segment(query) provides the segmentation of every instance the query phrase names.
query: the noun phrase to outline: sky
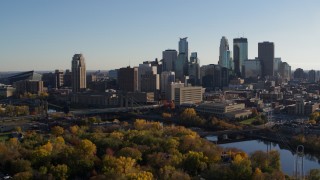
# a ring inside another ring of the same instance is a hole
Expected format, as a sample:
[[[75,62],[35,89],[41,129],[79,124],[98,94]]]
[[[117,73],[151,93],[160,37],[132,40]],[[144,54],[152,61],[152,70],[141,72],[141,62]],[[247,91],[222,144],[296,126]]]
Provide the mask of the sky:
[[[258,42],[270,41],[275,43],[275,56],[290,64],[293,70],[300,67],[306,70],[313,69],[319,70],[320,60],[319,46],[320,38],[320,0],[314,0],[215,0],[89,0],[0,0],[0,71],[48,70],[63,69],[70,69],[72,57],[75,53],[83,53],[86,60],[87,70],[108,70],[128,66],[136,66],[145,61],[162,58],[162,51],[169,49],[178,49],[178,42],[180,37],[188,37],[189,47],[189,52],[197,52],[201,65],[218,63],[220,38],[225,35],[228,39],[232,51],[232,38],[243,37],[248,38],[249,59],[257,58],[258,50]]]

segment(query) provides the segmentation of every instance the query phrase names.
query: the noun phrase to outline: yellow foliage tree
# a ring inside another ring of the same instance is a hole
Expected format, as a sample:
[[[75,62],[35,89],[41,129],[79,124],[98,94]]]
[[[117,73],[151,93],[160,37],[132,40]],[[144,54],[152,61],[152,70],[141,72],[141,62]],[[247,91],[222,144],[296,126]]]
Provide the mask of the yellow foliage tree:
[[[152,180],[153,178],[153,174],[149,172],[145,171],[139,171],[141,172],[134,173],[130,173],[126,176],[128,180]]]

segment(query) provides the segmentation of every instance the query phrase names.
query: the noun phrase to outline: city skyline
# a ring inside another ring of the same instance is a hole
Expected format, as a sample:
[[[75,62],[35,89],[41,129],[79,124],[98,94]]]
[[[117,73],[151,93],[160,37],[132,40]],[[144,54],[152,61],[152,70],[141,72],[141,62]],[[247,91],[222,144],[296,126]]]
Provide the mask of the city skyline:
[[[320,2],[311,0],[306,2],[286,0],[280,1],[257,2],[253,1],[240,2],[232,1],[224,2],[212,1],[203,1],[203,3],[197,3],[190,1],[177,1],[171,3],[157,2],[140,1],[136,2],[98,2],[90,3],[83,1],[65,1],[46,2],[38,1],[20,2],[16,1],[0,2],[0,22],[3,26],[0,36],[2,40],[0,44],[0,60],[1,64],[0,71],[12,71],[70,69],[70,59],[74,53],[83,53],[86,58],[88,70],[106,70],[129,66],[136,66],[143,61],[161,59],[163,50],[170,49],[178,50],[178,38],[188,37],[189,47],[188,52],[197,52],[201,65],[212,64],[217,64],[219,59],[219,42],[223,35],[231,42],[233,38],[244,37],[248,39],[248,58],[253,59],[258,56],[258,43],[266,41],[275,42],[275,57],[280,57],[291,65],[293,70],[299,67],[307,70],[314,69],[320,64],[317,60],[317,43],[320,37],[317,33],[320,29],[317,20],[320,16],[317,6]],[[228,12],[221,16],[222,11]],[[161,13],[164,8],[167,13]],[[296,13],[297,10],[304,13]],[[182,22],[181,18],[186,18]],[[230,48],[234,45],[230,43]]]

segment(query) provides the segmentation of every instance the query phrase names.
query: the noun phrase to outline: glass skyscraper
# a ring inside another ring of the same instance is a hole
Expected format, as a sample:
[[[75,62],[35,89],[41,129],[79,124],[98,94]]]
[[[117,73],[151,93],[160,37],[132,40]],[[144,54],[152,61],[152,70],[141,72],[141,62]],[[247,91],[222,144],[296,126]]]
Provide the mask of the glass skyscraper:
[[[231,62],[232,63],[231,59],[230,54],[229,46],[227,38],[224,35],[221,39],[220,43],[219,54],[219,60],[218,64],[222,67],[229,68],[227,69],[232,69],[233,64],[232,66]]]
[[[244,38],[240,37],[242,38],[237,38],[233,39],[233,52],[234,68],[235,72],[238,77],[243,77],[244,73],[244,66],[243,68],[244,61],[248,59],[248,45],[247,38]]]

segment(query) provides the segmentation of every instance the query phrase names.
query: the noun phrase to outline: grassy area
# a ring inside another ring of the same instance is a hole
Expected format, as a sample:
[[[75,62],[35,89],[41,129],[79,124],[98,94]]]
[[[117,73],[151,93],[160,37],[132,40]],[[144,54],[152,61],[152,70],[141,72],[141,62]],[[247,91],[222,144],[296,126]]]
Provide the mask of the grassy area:
[[[12,133],[0,133],[0,142],[7,140],[9,137],[9,135]]]
[[[256,117],[254,117],[240,122],[242,124],[247,125],[251,125],[253,121],[254,122],[256,119]]]

